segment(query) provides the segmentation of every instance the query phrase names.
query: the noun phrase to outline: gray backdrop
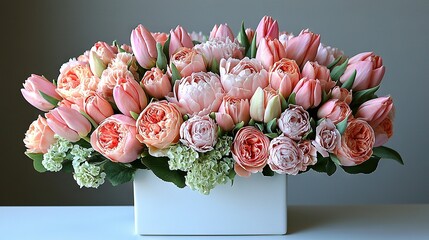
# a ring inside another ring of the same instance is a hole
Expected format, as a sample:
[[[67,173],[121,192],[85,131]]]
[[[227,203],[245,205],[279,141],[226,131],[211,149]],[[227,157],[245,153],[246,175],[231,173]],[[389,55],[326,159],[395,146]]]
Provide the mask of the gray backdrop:
[[[107,183],[98,189],[79,189],[70,174],[37,173],[33,170],[31,160],[25,157],[22,139],[29,124],[41,113],[25,102],[19,91],[22,83],[31,73],[43,74],[50,79],[56,78],[61,64],[92,46],[98,40],[110,42],[116,39],[122,43],[128,43],[131,30],[140,22],[153,31],[168,31],[179,23],[189,30],[199,30],[208,33],[214,24],[227,22],[236,32],[242,20],[249,26],[256,27],[262,15],[271,15],[280,22],[281,29],[298,33],[303,28],[309,28],[322,36],[322,42],[341,48],[349,55],[372,50],[383,57],[387,70],[380,93],[391,94],[394,98],[397,109],[394,138],[387,144],[401,152],[406,164],[402,166],[392,161],[382,161],[377,171],[370,175],[348,175],[340,171],[331,177],[313,172],[289,178],[289,200],[291,204],[346,204],[429,203],[429,179],[428,174],[429,162],[427,155],[429,131],[426,127],[428,115],[427,99],[429,84],[426,72],[428,68],[429,16],[429,1],[375,1],[371,0],[349,1],[264,1],[260,0],[234,1],[229,0],[203,1],[168,1],[164,0],[140,1],[76,1],[57,1],[53,0],[25,1],[13,0],[3,4],[1,48],[5,53],[1,58],[1,115],[0,205],[113,205],[132,204],[132,184],[127,184],[114,188]]]

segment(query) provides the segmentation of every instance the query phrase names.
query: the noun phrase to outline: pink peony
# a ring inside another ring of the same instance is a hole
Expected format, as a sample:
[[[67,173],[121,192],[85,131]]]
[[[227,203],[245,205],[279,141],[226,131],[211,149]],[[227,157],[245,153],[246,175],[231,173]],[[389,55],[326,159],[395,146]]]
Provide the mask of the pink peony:
[[[207,66],[210,68],[214,60],[218,63],[223,59],[233,58],[242,59],[244,56],[244,50],[237,41],[231,41],[228,37],[223,41],[216,39],[208,41],[195,45],[194,49],[203,56]]]

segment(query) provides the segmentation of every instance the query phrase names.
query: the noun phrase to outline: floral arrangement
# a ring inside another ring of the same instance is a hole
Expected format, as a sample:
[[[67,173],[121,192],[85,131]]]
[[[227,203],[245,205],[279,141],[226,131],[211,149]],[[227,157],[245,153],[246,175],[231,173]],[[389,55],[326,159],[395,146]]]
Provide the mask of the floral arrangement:
[[[26,155],[32,159],[36,170],[53,172],[64,171],[72,173],[79,186],[96,188],[105,182],[105,177],[114,185],[130,181],[137,169],[148,169],[164,181],[171,182],[181,188],[187,186],[206,195],[217,185],[232,181],[236,176],[245,177],[258,173],[268,176],[279,174],[295,175],[312,169],[332,175],[339,167],[349,173],[369,173],[375,170],[381,158],[393,159],[403,164],[400,154],[384,145],[393,135],[394,105],[390,96],[378,97],[376,93],[385,72],[381,57],[366,51],[348,59],[341,50],[321,44],[319,35],[305,29],[298,36],[285,32],[280,32],[277,21],[265,16],[255,30],[242,26],[236,37],[227,24],[215,25],[208,38],[201,33],[189,32],[179,26],[167,33],[152,33],[140,24],[131,33],[131,45],[97,42],[90,50],[62,65],[58,78],[51,82],[43,76],[31,75],[25,82],[21,92],[29,103],[46,113],[31,124],[25,135]]]

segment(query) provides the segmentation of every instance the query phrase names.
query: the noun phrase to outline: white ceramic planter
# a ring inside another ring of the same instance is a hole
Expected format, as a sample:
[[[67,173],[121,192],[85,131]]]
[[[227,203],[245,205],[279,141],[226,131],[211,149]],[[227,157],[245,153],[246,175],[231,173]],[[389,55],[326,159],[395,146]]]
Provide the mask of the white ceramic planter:
[[[203,195],[188,188],[180,189],[171,183],[167,183],[157,178],[152,172],[145,170],[136,171],[134,182],[134,204],[136,233],[142,235],[285,235],[287,230],[287,180],[286,175],[276,175],[272,177],[265,177],[260,174],[254,174],[249,178],[236,177],[233,186],[229,183],[217,186],[209,195]]]

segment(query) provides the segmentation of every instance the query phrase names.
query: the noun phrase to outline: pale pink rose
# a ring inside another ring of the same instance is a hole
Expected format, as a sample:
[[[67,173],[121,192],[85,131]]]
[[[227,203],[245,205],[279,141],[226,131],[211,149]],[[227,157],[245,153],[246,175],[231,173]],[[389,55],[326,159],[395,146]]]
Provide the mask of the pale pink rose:
[[[80,113],[77,110],[63,106],[54,109],[45,114],[47,121],[48,126],[58,135],[72,142],[77,142],[83,137],[87,136],[91,129],[91,125],[89,121]]]
[[[294,140],[301,140],[303,136],[311,130],[310,119],[309,113],[301,106],[290,104],[288,109],[283,112],[277,122],[279,128],[283,133],[286,136]]]
[[[193,48],[194,45],[191,38],[188,33],[184,28],[179,25],[175,29],[170,31],[170,37],[169,52],[170,56],[177,52],[180,48],[184,47],[189,48]]]
[[[222,59],[220,63],[220,74],[221,80],[223,87],[228,95],[244,99],[250,99],[258,87],[265,88],[268,84],[268,73],[263,67],[259,61],[255,59],[249,59],[247,57],[241,60],[230,58],[228,60]]]
[[[344,88],[338,87],[340,86],[336,86],[332,89],[331,94],[331,98],[333,99],[337,99],[341,101],[343,101],[347,104],[350,104],[352,100],[352,91],[350,91]]]
[[[42,96],[40,92],[42,92],[56,99],[61,100],[60,95],[56,92],[56,88],[54,84],[47,80],[45,77],[32,74],[25,82],[23,85],[24,88],[21,89],[21,92],[24,98],[32,105],[40,110],[44,111],[48,111],[56,106],[45,100]]]
[[[210,33],[209,40],[219,39],[219,40],[223,41],[227,38],[228,38],[232,41],[235,41],[234,34],[229,26],[225,23],[226,24],[215,25]]]
[[[267,123],[275,118],[279,118],[281,111],[281,100],[279,95],[273,88],[267,87],[263,89],[262,88],[258,88],[253,96],[250,101],[250,115],[253,120],[261,122]]]
[[[116,114],[104,120],[91,135],[91,144],[94,150],[100,153],[113,162],[128,163],[137,159],[143,148],[142,144],[136,139],[136,129],[135,125],[136,121],[132,118],[124,115]]]
[[[378,126],[374,128],[375,136],[375,142],[374,147],[378,147],[383,145],[388,142],[388,141],[393,135],[393,114],[389,114]]]
[[[168,95],[169,92],[171,92],[172,88],[170,80],[167,74],[164,74],[161,69],[156,68],[152,68],[150,71],[146,71],[146,72],[141,81],[140,84],[149,95],[155,98],[160,99],[161,99]]]
[[[202,55],[198,53],[194,50],[189,48],[181,48],[177,50],[177,52],[171,57],[170,62],[170,64],[174,64],[179,72],[181,77],[186,77],[191,75],[192,73],[197,72],[204,72],[206,71],[206,67],[204,59]],[[171,69],[168,70],[171,71]]]
[[[256,55],[256,59],[260,61],[266,70],[268,70],[273,66],[275,62],[279,61],[281,59],[286,57],[286,54],[283,46],[278,39],[269,40],[264,38],[260,40],[260,42]]]
[[[137,81],[133,79],[128,79],[122,78],[117,81],[116,85],[113,90],[113,95],[115,103],[118,108],[123,114],[131,117],[131,112],[139,114],[147,105],[147,99],[146,95],[144,91]]]
[[[303,141],[298,143],[298,147],[302,152],[303,156],[303,160],[300,171],[306,171],[308,166],[315,165],[317,162],[317,151],[315,147],[313,145],[312,147],[311,141],[307,140],[308,141]]]
[[[113,103],[114,102],[113,97],[113,90],[120,78],[121,79],[134,80],[134,78],[133,74],[129,71],[125,65],[118,65],[114,68],[107,68],[103,73],[96,92],[100,94],[103,98]]]
[[[168,39],[168,34],[163,32],[157,32],[155,33],[151,33],[153,37],[157,43],[161,43],[161,44],[163,47],[165,43]]]
[[[237,123],[243,122],[246,126],[250,119],[250,105],[248,99],[241,99],[229,96],[224,96],[218,112],[216,112],[216,121],[219,126],[225,131],[231,131]]]
[[[312,143],[320,154],[324,157],[328,157],[329,153],[333,153],[334,151],[338,146],[340,142],[341,138],[341,136],[334,123],[329,119],[324,119],[316,128],[316,135],[315,139]]]
[[[173,92],[166,97],[168,101],[176,103],[182,113],[182,114],[199,115],[201,116],[209,114],[212,112],[217,112],[219,108],[225,93],[220,82],[218,75],[211,73],[199,72],[197,73],[193,73],[189,76],[175,82],[173,88]]]
[[[267,16],[264,16],[259,23],[256,30],[256,42],[258,47],[261,42],[261,40],[265,38],[269,39],[270,40],[278,39],[279,35],[279,31],[278,22],[271,17]]]
[[[203,56],[207,66],[210,68],[214,60],[218,63],[223,59],[233,58],[240,59],[244,58],[244,48],[241,47],[237,40],[233,42],[228,38],[223,41],[216,39],[208,41],[195,45],[194,49]]]
[[[262,133],[262,132],[251,126],[247,126],[240,129],[235,136],[231,149],[232,156],[235,161],[234,169],[237,174],[242,177],[248,177],[252,173],[261,172],[266,165],[269,154],[268,149],[270,142],[269,138]]]
[[[328,66],[330,64],[336,59],[341,56],[344,56],[344,52],[340,50],[339,49],[324,45],[325,44],[320,43],[318,47],[317,53],[315,59],[318,63],[324,66]],[[339,63],[341,63],[345,61],[346,57],[343,57],[340,61]]]
[[[354,117],[364,120],[370,124],[373,128],[377,127],[388,115],[391,111],[393,107],[393,101],[391,97],[390,96],[386,96],[384,97],[380,97],[373,99],[370,100],[362,104],[358,109]]]
[[[250,43],[251,43],[254,37],[255,32],[256,31],[250,28],[247,28],[245,31],[247,38],[249,42]]]
[[[321,102],[322,98],[322,88],[319,80],[305,78],[305,77],[298,82],[293,91],[294,92],[296,93],[295,100],[296,104],[301,106],[305,109],[313,108],[318,106]]]
[[[286,53],[286,58],[292,59],[296,61],[298,65],[302,67],[308,61],[314,61],[316,56],[318,47],[320,43],[320,35],[312,33],[307,29],[301,31],[299,35],[290,39],[287,43],[285,47]]]
[[[366,122],[358,119],[354,119],[349,121],[346,129],[341,138],[340,143],[338,147],[335,151],[335,155],[337,156],[340,161],[341,165],[346,166],[353,166],[358,165],[364,162],[370,158],[373,152],[372,150],[374,146],[375,140],[374,132],[370,125]]]
[[[118,51],[116,46],[112,46],[104,42],[98,41],[100,42],[95,43],[93,47],[90,50],[90,52],[94,52],[103,62],[106,65],[108,65],[115,57],[118,52]]]
[[[349,59],[348,65],[344,73],[340,78],[340,81],[343,83],[348,80],[356,69],[356,74],[354,82],[352,88],[354,91],[358,91],[367,89],[372,88],[380,84],[385,72],[385,67],[383,66],[382,57],[378,56],[371,52],[364,52],[357,55]]]
[[[180,141],[185,145],[195,150],[195,151],[204,153],[213,150],[215,145],[217,141],[217,126],[213,119],[212,119],[207,115],[201,117],[197,115],[190,118],[181,125],[180,130]]]
[[[150,103],[143,111],[140,115],[136,123],[137,129],[137,139],[151,149],[164,149],[179,141],[180,126],[182,125],[183,121],[181,114],[175,105],[164,100]]]
[[[304,66],[302,71],[301,74],[302,77],[306,77],[310,79],[316,79],[320,81],[321,86],[323,90],[327,93],[334,87],[336,83],[331,79],[329,69],[325,66],[320,65],[316,62],[308,61]]]
[[[207,36],[206,36],[201,32],[196,32],[194,31],[190,33],[190,38],[191,36],[192,41],[196,41],[201,43],[207,41]]]
[[[155,66],[157,55],[156,42],[154,38],[150,32],[146,28],[140,24],[132,31],[130,39],[133,52],[140,66],[146,69],[150,69],[151,67]]]
[[[279,136],[279,137],[272,139],[269,145],[269,153],[268,164],[273,171],[277,173],[282,174],[296,175],[303,169],[304,157],[303,152],[298,146],[295,141],[288,137],[283,135]]]
[[[322,105],[319,109],[317,113],[317,117],[321,119],[322,118],[330,119],[334,124],[338,124],[339,123],[345,119],[351,116],[352,112],[348,104],[343,101],[336,99],[330,99]]]
[[[112,107],[109,102],[96,93],[94,93],[86,98],[84,101],[84,111],[98,124],[102,121],[108,117],[109,117],[114,114],[113,108]]]
[[[289,59],[283,58],[278,61],[270,68],[269,73],[269,82],[271,87],[276,90],[285,98],[289,97],[289,96],[296,85],[301,78],[300,75],[300,70],[298,66],[295,61]]]
[[[50,146],[56,141],[54,137],[54,133],[51,128],[47,124],[47,120],[39,115],[37,120],[33,121],[28,129],[25,134],[24,142],[26,149],[27,147],[27,152],[34,153],[47,153]]]

